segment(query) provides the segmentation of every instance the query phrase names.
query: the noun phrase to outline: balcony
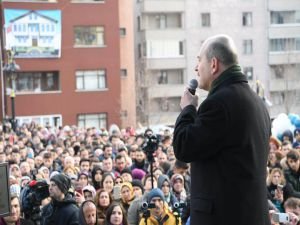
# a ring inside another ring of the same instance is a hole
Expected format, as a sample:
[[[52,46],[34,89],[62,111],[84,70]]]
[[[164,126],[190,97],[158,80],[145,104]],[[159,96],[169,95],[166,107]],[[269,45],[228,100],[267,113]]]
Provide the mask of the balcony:
[[[269,30],[269,39],[280,38],[290,38],[299,37],[300,35],[300,24],[277,24],[275,25],[270,25]]]
[[[148,93],[149,98],[155,98],[172,97],[178,97],[182,95],[184,90],[184,85],[182,84],[175,85],[173,84],[169,84],[164,85],[157,85],[150,87],[149,86]]]
[[[300,80],[291,80],[279,79],[275,79],[270,81],[270,92],[275,92],[289,90],[298,90],[300,86]]]
[[[179,57],[175,58],[147,58],[145,59],[146,63],[146,69],[158,70],[165,69],[178,69],[185,68],[186,66],[186,59],[183,57]]]
[[[300,61],[300,51],[295,51],[291,52],[273,52],[269,53],[269,65],[287,64],[298,64]]]
[[[144,40],[152,40],[159,39],[164,40],[162,39],[170,40],[174,39],[174,37],[179,40],[185,40],[185,32],[183,29],[177,28],[179,29],[173,29],[175,28],[170,29],[166,28],[166,29],[148,30],[144,30],[143,35]]]
[[[284,11],[300,9],[300,7],[299,0],[290,0],[286,1],[278,0],[271,0],[273,1],[268,1],[269,3],[269,10],[277,10]]]
[[[141,11],[145,13],[158,12],[165,12],[163,13],[172,12],[184,12],[185,8],[185,1],[183,0],[144,0],[142,3]]]

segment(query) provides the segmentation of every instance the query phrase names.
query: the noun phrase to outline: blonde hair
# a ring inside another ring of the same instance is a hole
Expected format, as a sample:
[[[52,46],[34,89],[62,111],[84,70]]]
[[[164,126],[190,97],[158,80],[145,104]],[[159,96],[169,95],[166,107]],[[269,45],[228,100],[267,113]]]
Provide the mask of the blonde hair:
[[[267,178],[267,184],[268,186],[271,185],[272,182],[272,178],[277,171],[280,175],[281,179],[280,183],[281,185],[285,185],[286,183],[284,175],[282,169],[278,168],[273,168],[269,174]]]

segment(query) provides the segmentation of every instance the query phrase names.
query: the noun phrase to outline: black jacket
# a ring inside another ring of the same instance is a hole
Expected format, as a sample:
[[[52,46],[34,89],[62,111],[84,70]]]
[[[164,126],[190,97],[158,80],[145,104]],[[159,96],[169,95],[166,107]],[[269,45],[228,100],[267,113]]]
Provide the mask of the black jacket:
[[[199,107],[198,111],[191,105],[185,107],[177,119],[175,127],[173,144],[176,158],[185,162],[191,162],[191,225],[270,225],[268,212],[266,178],[266,170],[269,146],[269,138],[271,134],[271,124],[268,112],[263,102],[249,86],[245,76],[241,72],[239,66],[235,65],[223,72],[214,82],[207,98]]]
[[[42,216],[41,225],[79,225],[79,220],[78,218],[79,214],[79,210],[77,206],[75,201],[70,194],[67,194],[64,200],[60,202],[55,200],[53,200],[48,204],[42,208]]]

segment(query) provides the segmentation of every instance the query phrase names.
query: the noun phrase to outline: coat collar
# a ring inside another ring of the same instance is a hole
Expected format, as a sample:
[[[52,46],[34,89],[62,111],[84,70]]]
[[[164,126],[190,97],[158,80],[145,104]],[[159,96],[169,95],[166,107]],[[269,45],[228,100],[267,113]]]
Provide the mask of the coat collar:
[[[219,77],[212,82],[212,84],[211,88],[209,92],[209,95],[213,94],[219,87],[225,85],[237,82],[244,82],[248,83],[247,78],[241,71],[241,67],[238,65],[233,65],[227,69],[222,73],[221,73]]]

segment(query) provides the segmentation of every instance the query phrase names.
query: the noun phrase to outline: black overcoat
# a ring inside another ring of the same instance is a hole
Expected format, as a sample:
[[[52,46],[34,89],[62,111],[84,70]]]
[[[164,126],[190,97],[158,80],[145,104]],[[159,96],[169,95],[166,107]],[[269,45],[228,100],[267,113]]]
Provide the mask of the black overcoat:
[[[266,171],[269,139],[271,132],[271,124],[268,112],[263,102],[249,86],[246,77],[240,72],[236,72],[237,65],[222,73],[217,81],[213,83],[213,87],[208,96],[199,107],[198,112],[192,104],[184,108],[176,121],[173,144],[176,158],[185,162],[191,162],[191,225],[269,225],[266,186]]]

